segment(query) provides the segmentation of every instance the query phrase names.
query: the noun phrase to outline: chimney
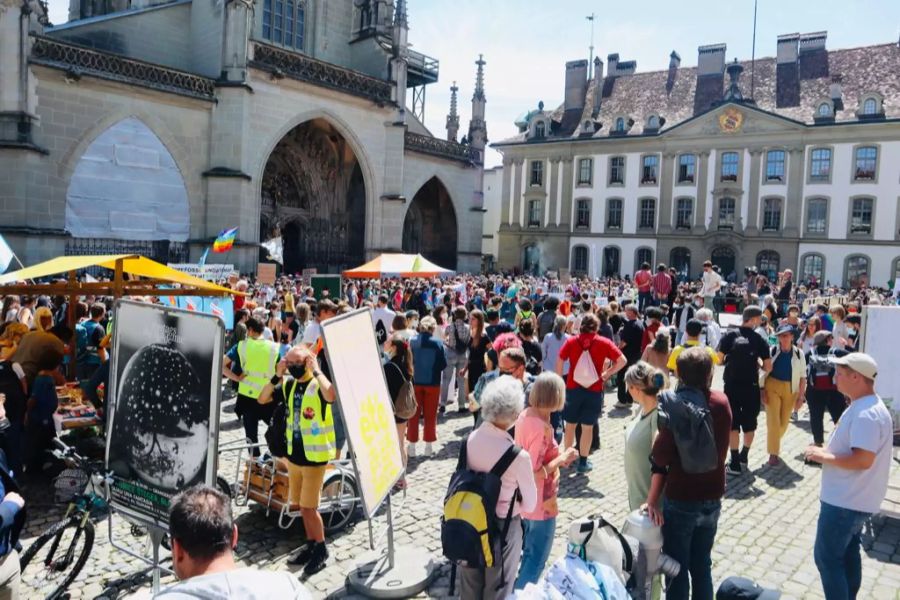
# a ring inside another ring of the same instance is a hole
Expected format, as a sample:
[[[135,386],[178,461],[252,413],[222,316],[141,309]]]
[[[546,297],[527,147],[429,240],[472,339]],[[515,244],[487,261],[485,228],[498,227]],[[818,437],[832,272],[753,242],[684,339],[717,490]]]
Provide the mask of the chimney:
[[[602,61],[599,56],[594,59],[594,84],[592,103],[592,118],[596,119],[598,117],[600,110],[602,94],[602,88],[604,77],[604,66]]]
[[[585,99],[587,88],[587,82],[588,60],[580,59],[582,60],[570,61],[566,63],[564,110],[577,109],[583,109],[585,104]]]
[[[797,63],[798,58],[798,50],[800,35],[799,33],[779,35],[777,41],[777,65]]]
[[[800,33],[793,33],[778,36],[777,40],[776,67],[776,107],[781,108],[800,106],[800,88],[799,47]]]
[[[619,60],[619,53],[614,54],[609,54],[607,62],[608,74],[611,77],[615,77]]]
[[[832,76],[830,87],[830,94],[833,104],[835,113],[839,110],[843,110],[844,107],[842,99],[842,77],[839,73]]]
[[[826,50],[827,31],[817,32],[804,34],[799,36],[799,54],[802,54],[818,50]]]
[[[698,69],[697,76],[712,75],[720,75],[724,74],[725,64],[726,44],[722,43],[698,47]]]
[[[681,59],[680,55],[675,51],[673,50],[670,55],[670,60],[666,85],[667,93],[672,91],[677,75],[677,71],[680,65]]]

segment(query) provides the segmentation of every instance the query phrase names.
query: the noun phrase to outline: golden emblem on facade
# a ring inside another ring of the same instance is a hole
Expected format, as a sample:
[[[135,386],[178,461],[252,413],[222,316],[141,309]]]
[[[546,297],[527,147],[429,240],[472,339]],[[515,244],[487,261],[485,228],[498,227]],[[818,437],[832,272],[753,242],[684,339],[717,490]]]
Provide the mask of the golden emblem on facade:
[[[720,130],[725,133],[736,133],[740,131],[743,123],[744,117],[743,113],[737,109],[729,106],[722,114],[720,114],[718,119]]]

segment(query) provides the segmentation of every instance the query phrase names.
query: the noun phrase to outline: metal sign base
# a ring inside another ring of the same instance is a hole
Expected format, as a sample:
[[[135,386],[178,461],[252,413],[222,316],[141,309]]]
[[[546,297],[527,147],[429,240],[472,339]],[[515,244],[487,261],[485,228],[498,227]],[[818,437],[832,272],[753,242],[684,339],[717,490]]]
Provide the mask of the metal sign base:
[[[397,546],[394,550],[393,568],[391,566],[387,549],[368,553],[362,557],[360,563],[347,577],[347,587],[352,591],[371,598],[407,598],[419,594],[429,586],[437,573],[439,564],[436,559],[420,549],[415,549],[411,547]]]

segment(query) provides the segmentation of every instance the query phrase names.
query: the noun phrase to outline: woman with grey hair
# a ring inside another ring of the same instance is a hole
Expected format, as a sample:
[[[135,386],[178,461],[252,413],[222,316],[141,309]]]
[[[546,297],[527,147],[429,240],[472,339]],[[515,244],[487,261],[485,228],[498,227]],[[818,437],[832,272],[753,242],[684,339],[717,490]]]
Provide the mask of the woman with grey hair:
[[[714,318],[713,312],[709,308],[704,308],[697,311],[696,318],[704,324],[705,339],[705,345],[716,350],[718,346],[721,336],[721,328]],[[704,336],[701,333],[701,341]]]
[[[515,446],[517,453],[511,464],[501,475],[501,487],[495,511],[496,516],[505,524],[509,520],[505,539],[498,541],[499,547],[493,549],[494,555],[500,557],[493,566],[484,568],[460,567],[460,598],[506,599],[512,592],[521,557],[523,538],[521,512],[532,512],[538,503],[532,461],[527,451]],[[484,423],[472,432],[464,443],[466,468],[477,473],[489,473],[515,443],[508,431],[515,423],[524,406],[524,394],[521,382],[511,376],[500,376],[486,386],[481,399],[481,416]],[[516,501],[516,489],[521,500]]]
[[[560,349],[571,336],[566,333],[567,318],[563,315],[559,315],[555,318],[552,330],[543,339],[541,343],[541,348],[543,356],[543,371],[552,371],[555,369]],[[563,369],[563,377],[568,373],[568,363],[565,363]]]

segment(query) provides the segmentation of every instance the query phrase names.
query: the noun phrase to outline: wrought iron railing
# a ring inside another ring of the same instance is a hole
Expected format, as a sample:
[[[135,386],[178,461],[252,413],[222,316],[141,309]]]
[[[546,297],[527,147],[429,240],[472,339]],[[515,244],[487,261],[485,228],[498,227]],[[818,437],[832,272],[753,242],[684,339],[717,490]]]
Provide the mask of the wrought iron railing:
[[[411,151],[423,153],[461,161],[474,163],[478,162],[479,154],[477,150],[469,146],[428,136],[407,132],[405,135],[405,148]]]
[[[83,74],[103,79],[122,82],[181,95],[210,100],[215,98],[215,85],[213,79],[101,51],[43,36],[35,35],[29,62],[65,70],[77,78]]]
[[[362,97],[381,103],[389,103],[391,99],[391,85],[389,81],[373,77],[295,52],[289,51],[256,41],[253,42],[253,58],[250,65],[270,72],[276,77],[280,75]]]
[[[141,255],[161,263],[183,263],[188,261],[189,255],[188,245],[182,242],[158,241],[142,241],[96,238],[73,238],[66,241],[65,256],[79,256],[125,254]],[[100,267],[93,267],[86,270],[93,275],[99,275],[104,269]]]

